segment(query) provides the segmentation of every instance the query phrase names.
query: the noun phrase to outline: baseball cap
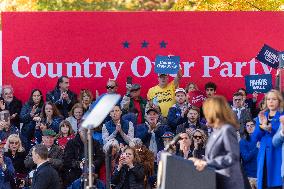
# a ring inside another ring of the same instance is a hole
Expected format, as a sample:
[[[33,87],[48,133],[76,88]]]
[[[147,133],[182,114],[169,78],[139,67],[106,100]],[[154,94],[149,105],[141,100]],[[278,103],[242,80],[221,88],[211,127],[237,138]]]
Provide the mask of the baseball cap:
[[[166,132],[162,135],[162,138],[173,138],[174,136],[175,135],[171,132],[168,131]]]
[[[159,77],[162,76],[168,76],[168,74],[163,73],[159,73],[158,75]]]
[[[157,112],[155,113],[159,114],[158,110],[154,108],[150,108],[146,111],[146,115],[147,114],[152,111]]]
[[[186,93],[185,89],[181,88],[177,88],[175,91],[175,94],[179,92],[182,92],[186,94]]]
[[[42,134],[44,136],[56,136],[56,132],[51,129],[47,129],[43,131]]]
[[[132,84],[131,89],[130,87],[130,91],[135,91],[140,89],[141,87],[141,85],[137,84]]]

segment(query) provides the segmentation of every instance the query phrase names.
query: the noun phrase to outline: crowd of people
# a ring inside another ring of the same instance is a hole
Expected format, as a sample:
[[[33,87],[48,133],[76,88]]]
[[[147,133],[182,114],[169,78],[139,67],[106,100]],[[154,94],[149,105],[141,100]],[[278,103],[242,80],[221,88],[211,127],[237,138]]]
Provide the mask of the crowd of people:
[[[142,85],[138,84],[127,83],[125,88],[126,92],[100,126],[92,131],[93,141],[93,183],[98,188],[105,188],[107,172],[105,158],[106,154],[110,154],[110,176],[112,189],[152,189],[157,188],[157,168],[162,154],[175,136],[179,135],[180,139],[176,144],[170,146],[167,152],[193,162],[197,170],[202,171],[206,166],[216,168],[217,178],[217,188],[272,188],[282,188],[284,175],[284,160],[281,155],[284,151],[284,118],[283,114],[284,102],[281,93],[274,89],[270,91],[260,100],[256,92],[249,99],[244,88],[237,89],[229,100],[217,95],[217,85],[212,82],[206,83],[204,89],[199,89],[195,83],[188,83],[185,88],[180,88],[181,70],[171,82],[167,74],[158,74],[158,84],[149,89],[146,98],[142,97],[140,93]],[[85,175],[91,172],[85,163],[84,146],[87,142],[86,131],[81,125],[85,117],[93,108],[98,94],[93,95],[89,89],[82,89],[78,96],[69,89],[70,79],[63,75],[58,81],[54,89],[46,94],[46,102],[40,89],[33,89],[28,101],[24,104],[14,96],[14,88],[10,85],[3,86],[0,101],[0,189],[9,189],[18,188],[29,189],[62,188],[79,189],[87,182]],[[202,107],[196,107],[188,100],[192,91],[205,90],[206,99]],[[106,84],[106,94],[116,94],[119,86],[115,80],[109,79]],[[214,147],[218,143],[218,148]]]

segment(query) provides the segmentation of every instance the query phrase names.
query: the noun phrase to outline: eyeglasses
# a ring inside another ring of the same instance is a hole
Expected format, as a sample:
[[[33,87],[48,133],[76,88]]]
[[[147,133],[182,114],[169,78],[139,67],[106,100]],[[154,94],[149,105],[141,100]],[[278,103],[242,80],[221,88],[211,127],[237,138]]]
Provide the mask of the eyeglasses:
[[[117,86],[106,86],[106,89],[113,89]]]
[[[193,138],[198,139],[202,139],[202,136],[196,136],[198,135],[194,136],[193,137]]]
[[[19,141],[9,141],[9,144],[15,144],[15,145],[19,144]]]

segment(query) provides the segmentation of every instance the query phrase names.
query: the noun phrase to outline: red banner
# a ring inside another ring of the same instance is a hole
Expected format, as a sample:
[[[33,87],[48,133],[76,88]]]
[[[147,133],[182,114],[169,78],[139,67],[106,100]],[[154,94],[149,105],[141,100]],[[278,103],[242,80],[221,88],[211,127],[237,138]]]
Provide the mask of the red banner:
[[[133,83],[138,83],[142,85],[142,93],[144,97],[149,88],[157,84],[157,76],[154,72],[154,63],[156,55],[166,55],[170,54],[180,56],[183,75],[180,86],[184,87],[188,82],[195,82],[202,91],[206,82],[212,81],[217,84],[217,93],[231,98],[231,94],[238,88],[245,86],[244,76],[248,74],[267,74],[271,73],[271,68],[259,62],[254,58],[264,43],[278,50],[283,50],[284,30],[284,12],[36,12],[14,13],[2,13],[3,43],[3,84],[10,84],[14,86],[16,96],[26,102],[33,88],[40,88],[44,93],[53,89],[56,83],[58,76],[67,75],[71,78],[71,89],[77,93],[83,88],[90,88],[94,93],[97,89],[100,94],[106,92],[105,85],[109,78],[116,79],[119,84],[119,90],[121,94],[125,93],[126,76],[133,76]],[[273,78],[276,70],[272,70]]]
[[[202,105],[203,103],[206,98],[205,92],[204,94],[203,92],[198,90],[195,90],[188,93],[188,101],[190,104],[191,105],[197,107],[202,107]]]

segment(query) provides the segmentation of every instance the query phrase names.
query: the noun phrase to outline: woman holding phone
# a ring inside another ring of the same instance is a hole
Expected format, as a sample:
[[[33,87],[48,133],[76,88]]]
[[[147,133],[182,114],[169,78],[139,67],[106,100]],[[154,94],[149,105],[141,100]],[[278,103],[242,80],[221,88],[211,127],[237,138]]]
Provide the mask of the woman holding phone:
[[[118,166],[114,173],[112,180],[112,184],[114,185],[113,189],[134,189],[132,188],[139,189],[144,189],[144,177],[145,179],[144,169],[143,165],[140,163],[140,159],[135,149],[131,147],[127,147],[121,155],[120,157]]]

